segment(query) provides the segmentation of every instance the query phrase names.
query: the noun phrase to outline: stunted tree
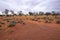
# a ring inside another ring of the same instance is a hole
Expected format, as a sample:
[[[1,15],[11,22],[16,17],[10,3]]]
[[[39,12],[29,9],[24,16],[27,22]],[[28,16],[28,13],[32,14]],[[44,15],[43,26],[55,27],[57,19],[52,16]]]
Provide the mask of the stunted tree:
[[[22,13],[22,11],[17,12],[19,13],[19,16],[25,15]]]
[[[10,10],[10,12],[14,15],[12,16],[16,15],[13,10]]]
[[[55,13],[58,15],[60,15],[60,12]]]
[[[5,9],[5,14],[8,15],[9,10],[7,9]]]
[[[37,12],[35,12],[34,15],[37,16],[40,14]]]
[[[41,12],[40,10],[39,15],[44,15],[44,12]]]
[[[9,11],[14,15],[14,11],[12,10]]]
[[[30,12],[29,13],[30,17],[32,15],[36,15],[34,13]]]
[[[45,15],[47,15],[47,16],[52,14],[50,12],[46,12]]]
[[[58,12],[52,11],[53,15],[58,16],[56,15],[60,15],[60,12]]]
[[[55,11],[52,11],[53,14],[55,14]]]
[[[52,15],[56,15],[56,12],[54,11],[52,11]]]

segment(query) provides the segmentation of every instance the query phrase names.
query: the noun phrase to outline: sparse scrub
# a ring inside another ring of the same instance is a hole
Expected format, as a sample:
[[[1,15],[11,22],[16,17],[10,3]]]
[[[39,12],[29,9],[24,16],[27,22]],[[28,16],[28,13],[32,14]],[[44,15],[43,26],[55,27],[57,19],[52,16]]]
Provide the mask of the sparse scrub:
[[[31,18],[32,21],[37,21],[41,18],[37,18],[35,15],[34,18]]]
[[[6,18],[4,19],[2,20],[4,21],[8,21],[13,19]]]
[[[33,18],[32,21],[39,21],[37,19]]]
[[[18,22],[18,23],[22,23],[24,21],[21,20],[19,21]]]
[[[45,21],[45,23],[51,23],[52,22],[55,23],[55,21],[56,19],[60,19],[60,15],[59,16],[58,15],[54,15],[54,16],[50,12],[48,12],[44,14],[44,12],[40,12],[40,13],[37,12],[37,13],[36,12],[30,12],[27,15],[23,14],[23,12],[22,11],[20,11],[17,16],[15,15],[14,11],[11,11],[13,15],[10,15],[10,16],[8,15],[8,10],[5,10],[5,14],[9,16],[4,16],[2,15],[3,17],[0,17],[1,19],[4,19],[2,21],[4,21],[6,25],[7,24],[8,25],[8,27],[12,27],[16,25],[16,23],[19,23],[25,25],[27,21],[24,20],[28,20],[28,21],[43,22]],[[60,23],[60,21],[58,20],[56,21],[56,23]],[[0,22],[1,25],[0,25],[1,28],[2,24],[4,24],[3,22]],[[15,20],[13,21],[13,20]],[[25,15],[25,16],[24,15]],[[7,24],[8,23],[8,24]]]
[[[60,19],[60,16],[55,16],[56,19]]]
[[[51,23],[51,19],[50,18],[46,18],[45,21],[45,23]]]
[[[51,21],[47,20],[46,19],[45,23],[51,23]]]
[[[18,23],[22,24],[26,24],[25,23],[23,20],[21,20],[19,21],[18,22]]]

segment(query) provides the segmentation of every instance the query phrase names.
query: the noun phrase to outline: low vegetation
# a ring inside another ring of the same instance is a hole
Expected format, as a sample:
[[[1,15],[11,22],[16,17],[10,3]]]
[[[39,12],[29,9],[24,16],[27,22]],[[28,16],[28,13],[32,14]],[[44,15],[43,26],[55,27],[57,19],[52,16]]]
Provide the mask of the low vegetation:
[[[60,20],[57,20],[56,23],[59,24],[60,24]]]
[[[8,27],[14,27],[16,25],[16,21],[10,21],[8,25]]]
[[[21,19],[17,22],[21,24],[27,24],[22,20]]]
[[[0,20],[2,20],[2,21],[0,21],[0,27],[2,27],[3,24],[7,25],[8,27],[14,27],[17,24],[19,23],[19,24],[25,25],[27,21],[24,20],[30,20],[31,21],[39,22],[39,23],[44,21],[44,23],[51,23],[54,22],[55,23],[56,22],[57,24],[60,24],[60,14],[58,14],[57,12],[55,13],[55,12],[46,12],[45,14],[44,12],[28,12],[28,14],[23,14],[23,12],[22,11],[17,12],[18,13],[18,15],[14,13],[14,11],[13,10],[7,10],[6,8],[4,12],[5,12],[5,15],[0,15]],[[12,13],[12,15],[8,15],[8,12],[10,11]],[[3,21],[5,21],[3,22]],[[55,21],[55,22],[54,21]]]

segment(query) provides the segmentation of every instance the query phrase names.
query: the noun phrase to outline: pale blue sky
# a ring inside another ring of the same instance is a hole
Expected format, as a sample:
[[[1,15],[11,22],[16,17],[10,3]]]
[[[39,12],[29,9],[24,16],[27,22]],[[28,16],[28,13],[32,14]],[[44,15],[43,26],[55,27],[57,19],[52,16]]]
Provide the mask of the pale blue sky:
[[[0,0],[0,11],[4,11],[4,9],[11,9],[15,11],[20,11],[20,10],[24,12],[33,11],[60,11],[60,0]]]

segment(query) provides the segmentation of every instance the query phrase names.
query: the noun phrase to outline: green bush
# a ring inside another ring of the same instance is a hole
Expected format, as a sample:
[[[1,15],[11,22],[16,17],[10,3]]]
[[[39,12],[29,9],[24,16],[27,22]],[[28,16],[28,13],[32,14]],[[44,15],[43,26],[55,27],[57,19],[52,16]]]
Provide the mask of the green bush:
[[[16,25],[16,21],[10,21],[8,27],[12,27]]]

